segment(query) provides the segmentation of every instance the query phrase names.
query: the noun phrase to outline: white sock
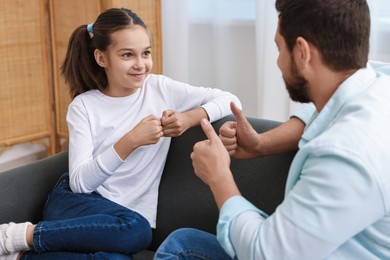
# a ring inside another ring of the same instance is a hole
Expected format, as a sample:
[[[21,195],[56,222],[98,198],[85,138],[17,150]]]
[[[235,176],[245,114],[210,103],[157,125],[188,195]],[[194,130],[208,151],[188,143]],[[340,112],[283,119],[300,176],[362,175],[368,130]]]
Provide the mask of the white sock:
[[[6,248],[5,243],[7,237],[6,234],[6,230],[9,226],[9,224],[1,224],[0,227],[0,256],[4,255],[9,253]]]
[[[21,254],[21,252],[17,252],[15,253],[9,254],[0,256],[0,259],[3,260],[17,260],[19,255]]]
[[[17,252],[26,250],[30,248],[27,243],[26,236],[27,226],[32,224],[30,222],[26,222],[17,224],[12,222],[10,223],[1,225],[1,232],[0,236],[2,241],[0,241],[0,255],[11,254]]]

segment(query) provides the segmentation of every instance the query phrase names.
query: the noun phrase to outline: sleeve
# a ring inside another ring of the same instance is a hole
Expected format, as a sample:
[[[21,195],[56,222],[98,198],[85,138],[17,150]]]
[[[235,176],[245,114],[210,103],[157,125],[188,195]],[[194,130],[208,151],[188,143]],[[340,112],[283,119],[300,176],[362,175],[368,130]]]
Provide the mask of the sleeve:
[[[251,203],[241,196],[234,196],[226,201],[221,208],[220,215],[217,226],[217,238],[219,242],[226,252],[233,258],[236,254],[234,247],[230,239],[230,233],[236,233],[235,229],[230,227],[233,226],[232,222],[241,214],[245,214],[242,212],[251,212],[252,217],[263,219],[267,217],[267,214],[258,209]]]
[[[73,102],[68,106],[67,119],[69,134],[69,164],[70,186],[73,192],[84,193],[90,193],[96,190],[107,178],[111,176],[116,169],[124,163],[117,154],[112,146],[111,146],[93,159],[93,149],[94,151],[92,136],[87,113],[81,102]]]
[[[220,220],[217,227],[217,237],[227,252],[233,257],[240,259],[323,259],[345,243],[366,227],[374,223],[385,214],[385,208],[382,203],[380,190],[374,176],[370,175],[362,166],[357,155],[349,155],[335,156],[333,150],[329,149],[328,153],[317,154],[307,161],[298,180],[283,202],[272,215],[265,219],[262,212],[251,206],[242,198],[234,198],[225,202],[220,213]],[[354,185],[350,185],[352,179]]]
[[[188,111],[202,106],[206,110],[211,122],[213,122],[226,116],[231,114],[230,106],[230,102],[234,102],[239,108],[242,108],[241,103],[237,96],[233,95],[232,93],[215,88],[198,87],[176,81],[164,76],[160,79],[162,80],[161,85],[169,94],[172,100],[172,107],[176,110],[180,112]]]
[[[292,114],[291,117],[296,117],[303,121],[305,124],[306,126],[316,111],[316,109],[313,103],[309,103],[309,104],[304,105],[301,109]]]

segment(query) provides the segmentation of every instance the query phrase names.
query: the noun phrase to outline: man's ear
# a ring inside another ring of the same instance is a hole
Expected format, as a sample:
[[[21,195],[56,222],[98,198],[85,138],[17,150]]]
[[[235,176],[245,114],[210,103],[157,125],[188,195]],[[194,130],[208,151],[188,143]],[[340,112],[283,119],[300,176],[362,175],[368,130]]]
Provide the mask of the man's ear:
[[[300,37],[297,37],[295,46],[294,51],[293,50],[295,56],[294,57],[295,61],[297,64],[301,69],[305,69],[309,64],[311,59],[312,59],[311,50],[312,45],[309,44],[303,37],[299,36]]]
[[[95,49],[94,54],[95,59],[98,65],[104,68],[107,66],[107,61],[105,56],[104,53],[97,49]]]

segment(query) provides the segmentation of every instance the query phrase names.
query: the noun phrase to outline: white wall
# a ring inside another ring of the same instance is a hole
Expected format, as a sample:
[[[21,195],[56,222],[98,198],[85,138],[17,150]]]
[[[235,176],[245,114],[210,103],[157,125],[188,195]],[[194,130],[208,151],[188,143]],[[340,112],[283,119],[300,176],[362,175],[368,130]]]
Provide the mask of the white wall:
[[[234,24],[227,23],[219,26],[218,30],[214,30],[212,23],[192,23],[189,28],[189,36],[190,42],[189,67],[190,73],[188,79],[190,84],[198,86],[216,87],[228,91],[237,95],[243,103],[246,113],[253,116],[257,114],[257,88],[255,87],[256,77],[255,34],[255,27],[253,22],[242,22]],[[237,66],[245,69],[236,70]],[[236,75],[234,78],[228,75]]]

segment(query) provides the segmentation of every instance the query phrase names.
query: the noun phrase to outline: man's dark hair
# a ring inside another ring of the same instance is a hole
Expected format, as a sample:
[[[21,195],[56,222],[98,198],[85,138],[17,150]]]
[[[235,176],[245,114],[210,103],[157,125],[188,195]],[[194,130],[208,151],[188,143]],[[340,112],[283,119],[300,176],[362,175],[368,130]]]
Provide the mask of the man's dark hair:
[[[368,5],[366,0],[276,0],[275,7],[279,14],[279,29],[290,51],[292,51],[296,42],[297,37],[301,36],[306,40],[316,46],[321,54],[324,64],[334,71],[342,71],[362,68],[366,66],[368,60],[370,29],[370,14]]]

